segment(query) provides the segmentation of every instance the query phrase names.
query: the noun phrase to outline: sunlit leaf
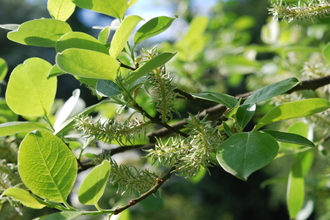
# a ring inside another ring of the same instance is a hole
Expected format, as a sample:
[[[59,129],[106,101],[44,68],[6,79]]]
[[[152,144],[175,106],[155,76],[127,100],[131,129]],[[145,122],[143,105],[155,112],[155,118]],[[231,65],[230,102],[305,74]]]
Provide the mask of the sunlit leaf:
[[[279,121],[289,119],[303,117],[318,113],[330,108],[330,102],[324,99],[316,98],[311,98],[313,99],[309,99],[293,102],[287,103],[277,106],[270,110],[267,114],[262,117],[256,126],[256,130],[268,124]]]
[[[119,65],[118,61],[114,58],[106,54],[90,50],[73,48],[62,51],[62,52],[57,54],[56,58],[56,62],[59,68],[63,71],[71,74],[76,76],[88,78],[101,79],[114,80],[117,74],[118,68],[119,70]]]
[[[48,114],[53,103],[55,97],[57,85],[57,79],[58,78],[54,77],[47,79],[49,71],[52,67],[52,65],[44,60],[37,58],[28,58],[24,63],[17,66],[13,71],[10,76],[7,89],[6,96],[6,100],[9,107],[17,114],[29,116],[42,116]]]
[[[142,19],[142,18],[136,15],[131,15],[126,17],[119,27],[115,33],[111,42],[109,53],[112,57],[117,58],[119,54],[123,49],[128,41],[129,37],[136,26]]]
[[[20,27],[16,30],[8,33],[8,39],[21,44],[34,46],[47,47],[54,47],[57,40],[64,34],[72,31],[70,26],[65,22],[59,20],[51,19],[40,19],[28,21],[19,26]]]
[[[101,164],[93,168],[89,174],[86,177],[82,183],[79,189],[78,194],[79,201],[84,204],[89,205],[93,205],[97,204],[102,195],[103,195],[105,188],[106,185],[109,180],[110,172],[110,164],[108,160],[104,160]]]
[[[0,58],[0,82],[4,79],[6,75],[8,70],[8,66],[6,62],[3,58]]]
[[[70,0],[48,0],[47,4],[47,8],[51,16],[55,19],[65,21],[72,15],[75,9],[75,4]]]
[[[10,188],[6,190],[5,190],[2,195],[3,196],[5,195],[13,198],[20,201],[24,206],[35,209],[41,209],[46,206],[45,205],[41,203],[27,191],[23,189],[19,188]]]
[[[47,199],[50,201],[59,202],[64,202],[66,199],[72,188],[76,178],[78,166],[74,155],[61,139],[53,135],[52,133],[43,131],[36,131],[28,134],[23,140],[19,148],[18,157],[18,170],[23,183],[36,195],[42,198]]]
[[[48,131],[50,130],[46,128],[46,124],[39,122],[13,121],[14,122],[1,123],[0,126],[0,136],[4,136],[13,134],[21,132],[28,132],[36,130],[41,130]]]
[[[254,172],[260,169],[270,163],[278,153],[278,144],[276,140],[269,134],[263,133],[256,131],[246,133],[239,133],[232,136],[225,140],[218,149],[216,155],[217,160],[223,169],[240,179],[245,180]]]

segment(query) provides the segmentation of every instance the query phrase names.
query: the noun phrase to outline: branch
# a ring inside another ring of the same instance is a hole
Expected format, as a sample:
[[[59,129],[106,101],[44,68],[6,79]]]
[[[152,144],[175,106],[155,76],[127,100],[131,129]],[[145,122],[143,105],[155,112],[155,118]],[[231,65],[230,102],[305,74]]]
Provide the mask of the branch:
[[[151,189],[140,196],[140,197],[130,200],[128,204],[122,207],[118,208],[117,207],[114,211],[114,215],[116,215],[127,209],[141,201],[145,199],[151,195],[157,192],[160,187],[170,178],[173,172],[176,168],[177,167],[172,167],[161,179],[158,179],[156,180],[156,184]]]

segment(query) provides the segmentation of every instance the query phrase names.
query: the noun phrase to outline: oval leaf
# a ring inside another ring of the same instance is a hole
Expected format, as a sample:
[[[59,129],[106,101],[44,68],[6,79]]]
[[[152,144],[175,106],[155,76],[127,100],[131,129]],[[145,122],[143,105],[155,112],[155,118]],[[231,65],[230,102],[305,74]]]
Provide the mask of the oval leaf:
[[[256,91],[244,101],[244,104],[248,105],[249,104],[254,104],[271,98],[284,93],[288,91],[294,87],[299,83],[299,79],[293,77],[284,80],[264,87]]]
[[[278,106],[277,106],[272,109],[265,115],[261,118],[255,129],[259,129],[264,126],[271,123],[279,121],[284,120],[295,118],[303,117],[318,113],[330,108],[330,102],[324,99],[316,98],[312,98],[314,99],[309,99],[293,102],[288,103]]]
[[[50,130],[46,128],[46,124],[39,122],[26,122],[16,121],[14,122],[9,122],[0,124],[0,136],[4,136],[13,134],[21,132],[28,132],[36,130],[43,130],[45,131]]]
[[[174,18],[169,17],[165,16],[161,16],[153,18],[140,27],[134,37],[134,43],[137,44],[146,39],[156,35],[159,34],[167,29],[172,23],[174,19]]]
[[[5,195],[13,198],[20,201],[22,204],[30,208],[37,209],[41,209],[46,206],[45,205],[41,203],[27,191],[23,189],[17,188],[10,188],[6,190],[5,190],[2,195]]]
[[[288,143],[290,143],[298,145],[302,145],[310,147],[315,147],[314,143],[309,140],[306,138],[300,135],[291,133],[283,132],[272,130],[261,130],[264,132],[269,134],[274,137],[277,141]]]
[[[109,179],[110,173],[110,163],[108,160],[104,160],[101,164],[93,168],[91,172],[87,175],[80,187],[78,193],[78,197],[80,202],[87,205],[95,205],[101,197],[102,196],[105,189],[105,187]]]
[[[62,51],[64,52],[56,54],[56,62],[59,68],[63,71],[79,77],[91,78],[100,79],[114,80],[116,76],[117,72],[119,68],[119,64],[117,60],[112,57],[103,53],[98,52],[90,50],[72,48]]]
[[[221,144],[217,151],[216,156],[217,159],[222,168],[233,175],[243,180],[247,180],[248,176],[252,173],[260,169],[270,163],[277,154],[279,146],[277,142],[271,135],[255,131],[253,132],[236,134],[230,137]]]
[[[52,18],[59,20],[66,21],[73,13],[75,9],[75,4],[70,0],[48,0],[47,4],[47,8]]]
[[[17,114],[27,116],[42,116],[48,114],[53,103],[55,97],[57,85],[57,78],[55,77],[47,79],[49,71],[52,67],[51,64],[46,61],[39,58],[31,58],[26,60],[23,64],[18,65],[13,71],[9,79],[8,86],[6,94],[6,100],[9,107]]]
[[[88,9],[101,13],[114,17],[121,19],[124,15],[128,7],[128,5],[127,0],[72,0],[73,3],[82,8],[87,9]]]
[[[111,42],[109,53],[112,57],[117,58],[120,52],[122,51],[126,44],[130,35],[136,26],[142,19],[140,16],[135,15],[131,15],[126,17],[119,27],[115,33]]]
[[[198,94],[196,94],[192,93],[191,95],[196,98],[204,99],[205,100],[212,101],[217,103],[222,104],[229,108],[236,108],[234,107],[238,104],[238,100],[234,97],[226,94],[217,93],[213,92],[202,92]]]
[[[73,186],[77,173],[77,163],[74,155],[69,148],[65,145],[61,139],[53,135],[52,133],[43,131],[37,131],[28,134],[21,143],[18,154],[18,170],[24,184],[36,195],[42,198],[47,199],[50,201],[59,202],[63,202],[65,201]]]
[[[156,56],[147,62],[139,68],[133,72],[131,74],[126,80],[127,83],[130,84],[142,77],[146,75],[148,73],[157,68],[166,64],[176,53],[174,53],[164,52],[166,53],[162,53]]]
[[[7,37],[11,40],[18,43],[26,45],[45,47],[54,47],[57,40],[64,34],[72,31],[70,26],[65,22],[59,20],[51,19],[40,19],[28,21],[24,23],[16,30],[8,33]]]
[[[122,90],[117,84],[112,81],[108,80],[98,80],[96,86],[96,90],[97,94],[101,96],[108,97],[120,94],[122,91]]]
[[[74,48],[86,49],[101,52],[107,54],[108,54],[108,49],[99,41],[90,35],[80,32],[71,32],[64,34],[56,43],[56,52],[61,52],[65,50],[65,49]]]
[[[236,118],[238,125],[241,127],[242,131],[249,122],[252,118],[254,114],[256,109],[256,105],[255,104],[252,104],[248,105],[243,105],[239,107],[238,108],[236,114]]]

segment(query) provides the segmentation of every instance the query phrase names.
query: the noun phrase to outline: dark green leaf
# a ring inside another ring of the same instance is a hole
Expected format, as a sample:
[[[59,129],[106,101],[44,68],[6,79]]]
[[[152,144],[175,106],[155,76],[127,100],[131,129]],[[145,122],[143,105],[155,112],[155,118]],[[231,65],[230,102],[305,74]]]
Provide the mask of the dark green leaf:
[[[112,81],[108,80],[98,80],[96,86],[96,92],[101,96],[108,97],[120,94],[122,91],[122,90],[117,84]]]
[[[267,133],[274,137],[277,141],[289,143],[300,145],[308,146],[311,147],[315,147],[314,143],[309,140],[306,138],[300,135],[291,133],[283,132],[272,130],[262,130],[262,131]]]
[[[242,131],[249,122],[252,118],[254,114],[256,109],[256,105],[255,104],[251,104],[249,105],[243,105],[238,107],[236,114],[236,118],[238,125],[241,127]]]
[[[203,92],[196,94],[192,93],[191,95],[194,97],[206,100],[212,101],[217,103],[222,104],[229,108],[235,108],[238,103],[238,101],[235,97],[225,94],[218,93],[212,92]]]

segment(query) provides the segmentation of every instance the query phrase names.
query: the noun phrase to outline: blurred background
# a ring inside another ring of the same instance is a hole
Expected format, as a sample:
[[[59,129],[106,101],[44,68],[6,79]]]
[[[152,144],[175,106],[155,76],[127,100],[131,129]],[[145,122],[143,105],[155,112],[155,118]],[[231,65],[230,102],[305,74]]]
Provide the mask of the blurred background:
[[[181,63],[176,63],[176,74],[189,79],[183,82],[177,82],[182,89],[189,92],[191,88],[196,86],[195,91],[206,88],[234,95],[246,92],[258,84],[268,84],[273,78],[263,81],[255,79],[262,78],[264,73],[268,74],[272,72],[274,65],[266,66],[261,61],[275,58],[274,54],[268,50],[258,53],[256,59],[263,64],[237,60],[242,57],[235,55],[243,52],[242,47],[268,44],[272,44],[261,34],[263,27],[272,20],[267,10],[270,6],[270,2],[266,0],[155,0],[139,0],[133,7],[128,10],[128,14],[136,14],[147,20],[153,17],[164,15],[172,17],[177,16],[171,28],[158,36],[152,38],[140,46],[147,48],[159,44],[160,50],[174,50],[172,44],[184,35],[190,22],[197,16],[205,16],[209,18],[209,23],[207,29],[207,40],[212,41],[211,47],[206,46],[208,55],[197,58],[190,62],[188,67]],[[141,220],[145,219],[152,220],[239,220],[243,219],[264,220],[271,220],[288,219],[285,201],[286,180],[280,181],[275,185],[267,185],[265,181],[271,177],[285,178],[288,174],[291,165],[289,159],[283,158],[275,161],[270,165],[255,173],[245,182],[227,173],[218,167],[210,168],[211,175],[206,174],[201,180],[192,179],[188,180],[174,175],[164,186],[161,193],[142,202],[117,218],[123,220]],[[46,0],[1,0],[0,19],[0,24],[20,24],[28,20],[44,17],[50,17],[47,11]],[[7,31],[0,29],[0,56],[8,62],[9,71],[29,57],[40,57],[54,64],[55,52],[54,48],[42,48],[25,46],[9,41],[6,37]],[[67,21],[74,31],[82,31],[97,37],[99,30],[93,26],[108,26],[114,18],[83,9],[77,8],[72,17]],[[58,79],[57,99],[67,100],[75,89],[80,88],[82,92],[81,96],[88,106],[98,101],[85,86],[81,86],[71,75],[61,75]],[[108,208],[112,201],[119,198],[114,187],[109,186],[105,196],[100,203],[100,207]],[[54,211],[49,209],[37,210],[24,209],[24,215],[11,219],[30,219]],[[329,191],[327,187],[314,195],[325,207],[328,202],[327,196]],[[180,111],[198,111],[195,106],[179,106]],[[329,31],[327,27],[322,33],[322,38],[328,39]],[[318,216],[324,216],[328,213],[327,209],[321,209]],[[314,211],[307,219],[323,219],[327,218],[317,218]],[[2,84],[0,97],[4,97],[5,84]],[[286,38],[293,38],[295,30],[291,30]],[[307,44],[313,44],[318,40],[315,36]],[[255,75],[253,83],[249,82],[249,75]],[[301,33],[305,30],[307,25],[300,25]],[[221,59],[225,55],[231,54],[231,59]],[[294,66],[290,65],[291,70],[296,70],[302,67]],[[301,34],[300,38],[295,39],[297,43],[305,35]],[[322,20],[318,24],[325,24],[328,20]],[[239,72],[244,74],[235,74],[229,75],[228,72],[234,73]],[[102,215],[92,219],[103,219]],[[196,73],[192,77],[188,71]]]

